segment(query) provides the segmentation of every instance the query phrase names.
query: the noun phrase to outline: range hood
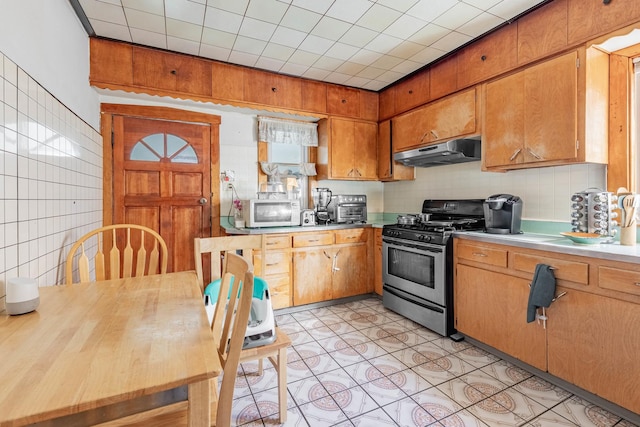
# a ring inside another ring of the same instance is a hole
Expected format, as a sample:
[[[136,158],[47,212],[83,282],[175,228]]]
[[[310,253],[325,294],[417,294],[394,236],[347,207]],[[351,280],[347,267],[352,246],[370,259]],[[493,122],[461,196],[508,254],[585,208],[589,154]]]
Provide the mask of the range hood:
[[[427,167],[466,162],[477,161],[481,160],[481,153],[480,136],[469,138],[452,140],[419,148],[397,153],[394,156],[394,160],[400,162],[406,166]]]

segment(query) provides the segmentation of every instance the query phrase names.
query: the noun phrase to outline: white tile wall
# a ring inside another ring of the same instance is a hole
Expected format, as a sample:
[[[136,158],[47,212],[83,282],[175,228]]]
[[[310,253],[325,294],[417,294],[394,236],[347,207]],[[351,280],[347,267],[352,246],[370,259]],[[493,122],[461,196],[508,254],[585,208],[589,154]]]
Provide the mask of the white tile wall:
[[[573,193],[592,187],[606,189],[606,166],[585,164],[520,170],[503,173],[485,172],[480,171],[480,161],[460,164],[416,169],[416,181],[406,182],[388,183],[384,185],[384,211],[391,213],[411,213],[420,212],[422,200],[430,198],[454,199],[459,198],[485,198],[493,194],[506,193],[520,196],[524,202],[523,218],[531,220],[558,221],[570,222],[570,198]]]
[[[35,278],[40,287],[63,283],[64,262],[70,245],[85,232],[102,225],[102,139],[99,133],[80,119],[42,87],[24,71],[0,51],[0,311],[4,308],[5,283],[8,278],[19,276]]]

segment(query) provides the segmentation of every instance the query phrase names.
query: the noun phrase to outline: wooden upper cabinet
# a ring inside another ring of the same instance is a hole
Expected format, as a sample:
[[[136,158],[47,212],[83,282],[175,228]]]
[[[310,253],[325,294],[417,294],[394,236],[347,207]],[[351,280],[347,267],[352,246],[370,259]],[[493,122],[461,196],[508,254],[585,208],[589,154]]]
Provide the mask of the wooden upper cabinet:
[[[399,152],[411,148],[463,136],[477,135],[479,131],[479,105],[476,88],[472,88],[430,103],[418,109],[394,118],[392,122],[392,132],[393,152]]]
[[[517,20],[518,44],[518,64],[525,64],[530,62],[560,51],[567,47],[567,0],[556,0]]]
[[[378,121],[378,106],[379,98],[378,93],[366,90],[359,90],[360,113],[359,117],[364,120],[373,121]]]
[[[360,92],[358,89],[335,85],[327,85],[327,111],[329,114],[356,118],[360,117]]]
[[[389,87],[379,92],[379,120],[384,120],[390,118],[395,115],[395,87]]]
[[[573,45],[607,33],[640,20],[640,2],[637,0],[612,0],[606,4],[601,0],[567,0],[568,6],[568,22],[567,29],[569,45]]]
[[[244,94],[244,72],[243,68],[234,65],[216,62],[212,64],[212,97],[224,100],[233,100],[242,101]]]
[[[514,68],[517,66],[517,25],[513,24],[509,24],[466,47],[458,53],[458,63],[457,86],[460,88],[464,88],[487,79]]]
[[[396,92],[395,95],[395,109],[396,113],[404,112],[428,102],[430,98],[430,75],[429,70],[424,70],[397,84],[394,88]]]
[[[388,181],[411,180],[415,179],[415,168],[403,165],[393,160],[393,154],[391,134],[391,120],[386,120],[379,123],[378,128],[378,179],[382,181]]]
[[[133,56],[133,47],[127,44],[98,39],[94,38],[90,38],[90,80],[92,84],[99,83],[110,83],[129,86],[133,84],[133,70],[132,66]]]
[[[244,97],[245,101],[261,104],[296,109],[302,109],[302,84],[300,79],[263,71],[248,69],[244,69]]]
[[[362,180],[377,180],[377,123],[332,117],[332,118],[320,120],[318,124],[319,143],[316,167],[319,179]]]
[[[302,98],[302,110],[321,113],[326,113],[327,107],[327,86],[325,83],[311,80],[302,80],[301,84]]]
[[[212,96],[212,62],[180,54],[174,54],[147,48],[133,47],[133,81],[134,85],[157,89],[203,96]]]
[[[458,54],[453,55],[433,65],[430,69],[430,99],[437,99],[455,92],[457,87]]]

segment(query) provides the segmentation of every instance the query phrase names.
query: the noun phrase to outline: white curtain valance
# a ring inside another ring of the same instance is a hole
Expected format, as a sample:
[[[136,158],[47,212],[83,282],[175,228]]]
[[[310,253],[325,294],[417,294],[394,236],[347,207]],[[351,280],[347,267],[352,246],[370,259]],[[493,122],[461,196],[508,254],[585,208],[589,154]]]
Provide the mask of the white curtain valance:
[[[260,162],[262,172],[269,176],[275,176],[279,178],[281,176],[292,176],[296,177],[305,176],[313,176],[317,175],[314,163],[302,163],[294,165],[292,164],[287,164],[264,162]]]
[[[273,143],[292,144],[304,146],[318,146],[318,141],[317,124],[261,117],[259,119],[259,140],[269,143]]]

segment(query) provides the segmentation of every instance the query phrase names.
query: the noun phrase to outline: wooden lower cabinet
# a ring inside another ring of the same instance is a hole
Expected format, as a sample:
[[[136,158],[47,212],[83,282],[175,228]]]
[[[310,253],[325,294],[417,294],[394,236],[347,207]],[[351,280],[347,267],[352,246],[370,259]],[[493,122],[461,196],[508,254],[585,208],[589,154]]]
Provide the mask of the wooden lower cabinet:
[[[377,227],[374,231],[374,292],[379,295],[382,295],[383,281],[382,274],[383,270],[382,261],[382,229]]]
[[[455,290],[456,312],[456,330],[485,343],[541,370],[546,370],[546,357],[545,330],[537,322],[526,324],[526,310],[529,291],[529,281],[520,278],[459,264],[456,271],[457,279]]]
[[[640,321],[640,264],[621,262],[526,248],[482,242],[457,237],[454,242],[456,328],[462,333],[476,339],[527,363],[635,413],[640,413],[640,388],[637,383],[640,376],[640,335],[638,328]],[[539,262],[552,266],[556,280],[556,299],[546,311],[547,319],[546,328],[536,322],[526,323],[526,312],[529,290],[535,267]]]
[[[292,305],[291,278],[291,235],[287,234],[275,234],[267,236],[266,247],[265,271],[261,272],[261,259],[262,255],[258,250],[254,255],[254,274],[264,279],[268,284],[272,300],[272,305],[274,309],[290,307]]]
[[[367,243],[358,243],[360,244],[346,245],[339,247],[334,250],[334,263],[332,290],[332,298],[341,298],[364,294],[368,292],[368,281],[366,278],[370,269],[367,264]]]
[[[554,302],[548,311],[549,320],[547,330],[548,354],[548,372],[630,410],[640,414],[640,388],[637,383],[640,376],[640,333],[637,328],[640,323],[640,305],[633,303],[575,290],[558,288],[558,292],[567,292],[564,296]]]
[[[332,271],[333,259],[330,247],[316,247],[293,251],[293,279],[294,283],[293,304],[297,306],[311,303],[329,300],[333,298],[332,293]]]

